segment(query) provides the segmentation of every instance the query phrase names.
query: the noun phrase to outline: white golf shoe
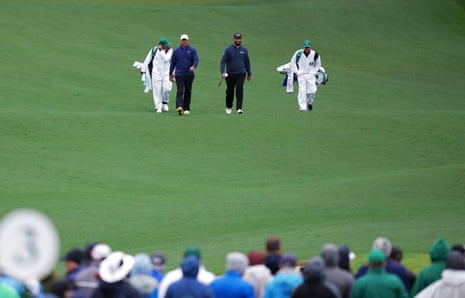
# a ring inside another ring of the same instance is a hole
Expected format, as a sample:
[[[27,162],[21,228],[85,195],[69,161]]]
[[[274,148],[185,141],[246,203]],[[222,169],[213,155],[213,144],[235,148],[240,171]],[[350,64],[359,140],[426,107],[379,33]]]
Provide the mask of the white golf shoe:
[[[232,113],[232,109],[230,108],[226,108],[226,114],[231,114]]]

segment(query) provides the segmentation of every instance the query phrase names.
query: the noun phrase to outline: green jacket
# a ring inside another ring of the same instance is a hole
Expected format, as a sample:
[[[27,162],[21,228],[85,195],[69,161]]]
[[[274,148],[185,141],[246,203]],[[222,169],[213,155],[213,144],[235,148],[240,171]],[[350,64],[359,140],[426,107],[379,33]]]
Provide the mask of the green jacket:
[[[351,298],[408,298],[408,294],[405,288],[403,283],[398,276],[391,274],[387,273],[384,268],[373,268],[368,270],[367,274],[357,279],[351,291]]]
[[[450,251],[450,247],[447,241],[441,238],[437,238],[430,248],[429,252],[431,259],[431,264],[424,268],[420,271],[411,290],[411,297],[413,297],[421,291],[432,283],[440,279],[442,273],[445,268],[446,259]]]

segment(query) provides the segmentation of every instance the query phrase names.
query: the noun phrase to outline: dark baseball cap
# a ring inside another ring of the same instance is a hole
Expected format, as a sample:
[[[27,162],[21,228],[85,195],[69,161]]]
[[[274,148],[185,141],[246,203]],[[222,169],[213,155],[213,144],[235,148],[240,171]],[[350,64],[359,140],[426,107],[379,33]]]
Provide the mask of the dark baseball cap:
[[[297,263],[297,260],[295,255],[290,253],[286,254],[284,254],[281,258],[279,262],[280,264],[284,266],[295,267]]]
[[[163,271],[165,268],[166,261],[166,257],[163,253],[159,252],[155,252],[151,257],[152,266],[158,271]]]
[[[233,38],[236,39],[241,39],[242,37],[241,33],[237,32],[235,34],[234,32]]]
[[[82,249],[78,248],[74,248],[70,250],[62,257],[62,260],[67,261],[71,261],[75,263],[80,264],[84,262],[85,258],[85,251]]]

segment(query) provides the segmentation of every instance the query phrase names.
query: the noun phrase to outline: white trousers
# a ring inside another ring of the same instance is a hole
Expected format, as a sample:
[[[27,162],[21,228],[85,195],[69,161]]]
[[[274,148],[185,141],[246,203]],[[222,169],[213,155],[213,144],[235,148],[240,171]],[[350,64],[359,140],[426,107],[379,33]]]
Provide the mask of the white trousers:
[[[171,90],[172,90],[172,83],[168,78],[160,80],[158,79],[152,79],[153,98],[154,104],[155,109],[161,109],[163,103],[168,103]]]
[[[316,83],[314,75],[310,74],[306,74],[304,75],[299,75],[298,78],[298,99],[297,97],[298,102],[299,110],[303,111],[307,110],[307,105],[309,104],[313,104],[313,103],[317,89]]]

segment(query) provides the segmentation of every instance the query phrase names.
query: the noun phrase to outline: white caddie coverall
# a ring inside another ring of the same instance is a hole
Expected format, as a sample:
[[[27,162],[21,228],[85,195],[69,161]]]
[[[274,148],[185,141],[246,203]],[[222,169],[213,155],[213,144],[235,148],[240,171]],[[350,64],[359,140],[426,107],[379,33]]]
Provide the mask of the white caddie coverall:
[[[316,75],[321,66],[321,60],[319,55],[312,49],[308,55],[309,56],[305,56],[304,49],[298,49],[293,55],[290,62],[291,73],[297,74],[298,87],[298,102],[299,110],[303,111],[307,110],[307,105],[313,103],[317,89],[316,79]],[[296,64],[297,57],[299,52],[301,52],[300,57]],[[318,57],[315,60],[315,55]],[[292,77],[288,79],[293,79]]]
[[[169,79],[169,69],[172,55],[173,51],[171,47],[170,49],[164,50],[157,49],[154,56],[152,61],[153,65],[151,76],[152,87],[153,91],[153,98],[155,109],[161,111],[162,107],[162,104],[167,104],[169,100],[170,93],[172,89],[172,83]],[[152,48],[148,53],[144,61],[143,72],[148,72],[148,66],[152,57]]]

